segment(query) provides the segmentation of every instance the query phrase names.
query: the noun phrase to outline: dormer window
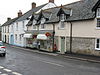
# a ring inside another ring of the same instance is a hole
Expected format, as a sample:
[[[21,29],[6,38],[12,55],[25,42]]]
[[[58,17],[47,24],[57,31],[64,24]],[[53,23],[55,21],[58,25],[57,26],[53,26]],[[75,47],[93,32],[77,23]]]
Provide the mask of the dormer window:
[[[45,27],[44,22],[45,24],[46,19],[45,18],[41,18],[41,29],[44,29]]]
[[[97,11],[97,17],[99,17],[100,19],[100,8],[98,8]]]
[[[65,25],[64,23],[65,19],[65,14],[60,14],[60,18],[59,16],[60,20],[60,21],[59,25],[60,23],[60,29],[64,29]]]
[[[41,18],[41,24],[44,24],[45,23],[45,19],[43,18]]]
[[[34,25],[38,22],[35,20],[33,20],[33,24],[31,25]]]
[[[60,18],[60,21],[65,21],[65,14],[61,14],[59,18]]]
[[[33,20],[33,25],[32,23],[33,29],[36,29],[36,25],[37,21],[35,20]]]

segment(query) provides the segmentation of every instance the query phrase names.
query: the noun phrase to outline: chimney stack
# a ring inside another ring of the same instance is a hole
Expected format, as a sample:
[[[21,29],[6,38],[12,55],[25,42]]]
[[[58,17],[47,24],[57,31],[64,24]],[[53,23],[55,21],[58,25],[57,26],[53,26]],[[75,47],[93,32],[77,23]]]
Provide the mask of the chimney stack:
[[[8,16],[7,21],[11,20],[10,16],[9,18]]]
[[[22,14],[21,10],[19,10],[18,15],[18,17],[22,16]]]
[[[34,1],[32,4],[32,9],[36,7],[36,3]]]
[[[54,3],[54,0],[49,0],[49,2]]]

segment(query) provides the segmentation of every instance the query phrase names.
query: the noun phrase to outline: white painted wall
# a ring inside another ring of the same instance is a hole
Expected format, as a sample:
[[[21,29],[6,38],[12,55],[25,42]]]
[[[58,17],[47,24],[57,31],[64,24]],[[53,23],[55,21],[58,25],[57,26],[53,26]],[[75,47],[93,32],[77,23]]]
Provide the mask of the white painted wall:
[[[15,43],[15,45],[22,46],[23,47],[24,46],[24,38],[23,38],[23,35],[24,35],[26,29],[27,30],[26,24],[28,23],[29,20],[23,20],[23,21],[19,21],[14,23],[14,40],[16,41],[14,43]],[[18,30],[16,30],[17,28],[16,27],[17,24],[16,23],[18,23]],[[16,38],[15,36],[17,34],[17,40],[15,39]],[[24,26],[23,26],[23,21],[24,21]],[[20,35],[21,35],[21,40],[20,40]],[[24,27],[24,28],[23,27]]]
[[[97,20],[95,19],[93,20],[82,21],[72,22],[73,28],[73,37],[87,37],[100,38],[100,34],[99,36],[100,32],[100,29],[98,29],[96,28],[97,24]]]

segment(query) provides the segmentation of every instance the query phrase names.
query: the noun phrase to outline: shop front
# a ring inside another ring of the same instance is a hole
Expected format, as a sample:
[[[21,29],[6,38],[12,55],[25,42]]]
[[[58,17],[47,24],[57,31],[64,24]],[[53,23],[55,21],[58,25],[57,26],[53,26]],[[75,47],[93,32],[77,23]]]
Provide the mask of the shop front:
[[[52,33],[47,32],[44,34],[38,34],[37,37],[37,41],[38,41],[40,46],[40,50],[43,50],[47,51],[52,52],[52,47],[53,43],[52,38]]]
[[[24,34],[24,39],[26,40],[25,43],[26,44],[25,47],[32,48],[37,48],[37,38],[36,40],[37,35],[29,34]]]

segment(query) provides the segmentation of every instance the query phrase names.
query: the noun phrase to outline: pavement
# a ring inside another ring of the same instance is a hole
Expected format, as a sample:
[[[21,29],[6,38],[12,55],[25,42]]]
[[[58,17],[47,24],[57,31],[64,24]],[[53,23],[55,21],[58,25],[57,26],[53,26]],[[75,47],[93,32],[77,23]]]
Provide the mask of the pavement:
[[[33,49],[35,50],[32,49],[20,47],[14,46],[11,47],[23,48],[22,49],[34,52],[44,54],[55,56],[62,56],[66,58],[78,60],[91,62],[96,63],[100,63],[100,56],[86,55],[73,53],[59,54],[61,53],[54,53],[40,50]]]

